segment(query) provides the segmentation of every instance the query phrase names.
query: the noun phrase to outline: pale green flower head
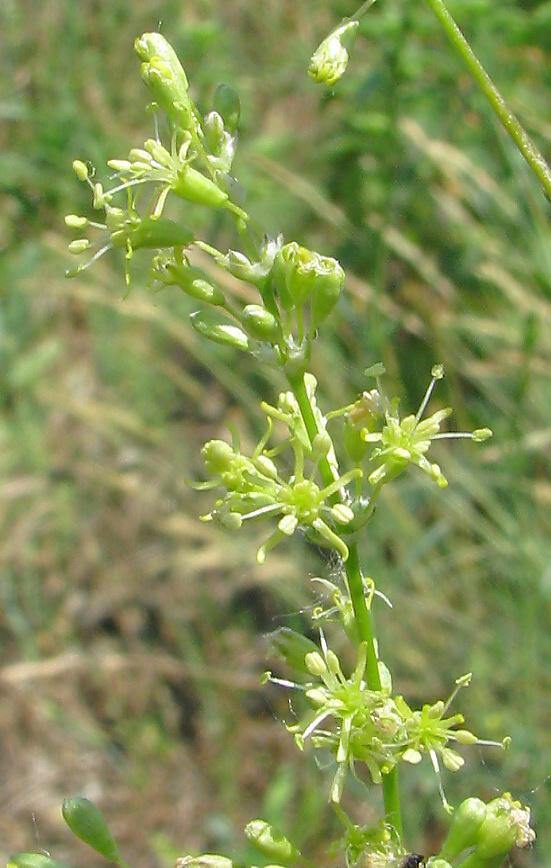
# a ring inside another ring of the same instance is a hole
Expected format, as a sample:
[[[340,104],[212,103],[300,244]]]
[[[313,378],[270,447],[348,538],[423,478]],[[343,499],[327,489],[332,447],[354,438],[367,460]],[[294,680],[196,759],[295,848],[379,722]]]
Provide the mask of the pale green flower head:
[[[397,477],[411,464],[416,465],[442,488],[446,487],[448,483],[438,464],[430,461],[427,456],[431,443],[436,440],[451,439],[468,439],[480,444],[493,435],[489,428],[478,429],[473,432],[440,432],[440,427],[453,411],[450,407],[440,409],[427,418],[423,418],[436,383],[444,377],[443,365],[435,365],[432,369],[432,377],[417,413],[401,418],[398,409],[398,400],[388,401],[377,378],[378,389],[364,394],[348,414],[356,413],[357,418],[361,419],[361,414],[366,412],[363,405],[367,402],[370,407],[376,405],[378,414],[384,406],[384,424],[381,431],[374,430],[377,419],[373,411],[368,417],[368,426],[361,429],[360,435],[365,444],[377,444],[368,458],[375,466],[368,476],[369,483],[378,487]]]
[[[323,40],[311,57],[308,73],[315,82],[331,86],[339,80],[346,70],[349,58],[348,48],[352,47],[360,22],[356,20],[350,20],[342,23]]]

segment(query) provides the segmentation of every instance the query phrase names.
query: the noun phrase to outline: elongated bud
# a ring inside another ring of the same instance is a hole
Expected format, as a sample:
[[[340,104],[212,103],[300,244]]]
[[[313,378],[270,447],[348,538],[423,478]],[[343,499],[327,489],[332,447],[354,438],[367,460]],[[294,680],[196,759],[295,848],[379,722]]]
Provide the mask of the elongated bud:
[[[182,66],[173,48],[160,33],[145,33],[135,41],[135,50],[142,61],[141,74],[154,99],[165,112],[181,129],[198,131],[199,127],[194,107],[188,92],[188,81]]]
[[[83,161],[79,160],[74,160],[72,164],[73,169],[78,179],[82,181],[87,181],[89,177],[89,171],[87,165]]]
[[[292,864],[300,856],[299,852],[284,835],[265,821],[260,819],[250,821],[245,828],[245,835],[257,850],[265,856],[271,859],[276,859],[284,866]]]
[[[246,334],[240,328],[236,326],[230,321],[225,319],[213,311],[206,310],[193,313],[190,317],[191,324],[196,331],[208,339],[214,342],[230,346],[246,352],[249,348],[249,340]]]
[[[173,192],[180,197],[197,204],[215,208],[222,207],[228,199],[228,195],[218,187],[216,183],[191,166],[187,165],[182,170],[179,175],[178,179],[172,186]]]
[[[483,442],[492,437],[493,433],[491,429],[487,428],[483,428],[481,429],[477,429],[472,432],[472,438],[474,442]]]
[[[346,70],[349,58],[348,48],[351,48],[356,36],[360,21],[352,20],[343,23],[334,30],[321,43],[312,56],[308,71],[310,76],[314,81],[331,86],[340,79]]]
[[[183,89],[187,90],[188,86],[188,82],[183,68],[176,53],[170,44],[163,35],[157,32],[150,32],[143,34],[135,40],[134,47],[137,55],[144,62],[149,62],[155,58],[158,58],[168,65],[173,74],[174,78],[178,80]]]
[[[250,336],[258,340],[273,343],[277,342],[279,334],[279,324],[275,317],[261,305],[251,304],[245,307],[241,316],[241,321],[245,329]]]
[[[65,821],[73,833],[77,837],[107,859],[116,862],[121,859],[118,847],[109,830],[104,816],[92,802],[85,798],[77,797],[63,800],[62,814]]]
[[[53,859],[43,854],[31,853],[20,853],[10,857],[8,862],[6,868],[69,868],[66,864]]]
[[[239,95],[234,88],[226,84],[220,84],[215,93],[213,103],[215,111],[222,117],[226,129],[231,133],[235,134],[239,125],[241,108]]]
[[[206,144],[211,152],[215,154],[219,153],[224,143],[225,128],[223,119],[218,112],[212,111],[204,118],[203,126]]]
[[[282,627],[270,634],[270,643],[275,652],[283,658],[290,668],[299,673],[306,674],[310,674],[310,671],[306,665],[305,658],[307,654],[317,653],[317,647],[315,643],[306,637],[290,628]]]
[[[473,846],[477,843],[479,830],[487,814],[487,806],[483,801],[477,798],[468,798],[462,802],[454,812],[448,833],[439,854],[441,858],[451,861],[455,859],[465,850]]]
[[[83,216],[73,215],[75,214],[70,214],[65,216],[64,221],[66,225],[70,228],[79,229],[85,228],[89,222],[87,218]]]
[[[195,267],[169,262],[155,270],[154,275],[166,285],[177,285],[188,295],[200,301],[217,306],[223,305],[225,300],[223,294],[219,288],[212,286],[203,271]]]
[[[311,313],[311,327],[317,329],[332,311],[338,300],[344,286],[345,274],[339,263],[334,259],[327,257],[320,257],[318,277],[312,298]]]
[[[323,658],[319,652],[315,651],[307,654],[305,657],[305,664],[309,672],[316,677],[321,677],[327,673],[327,666]]]

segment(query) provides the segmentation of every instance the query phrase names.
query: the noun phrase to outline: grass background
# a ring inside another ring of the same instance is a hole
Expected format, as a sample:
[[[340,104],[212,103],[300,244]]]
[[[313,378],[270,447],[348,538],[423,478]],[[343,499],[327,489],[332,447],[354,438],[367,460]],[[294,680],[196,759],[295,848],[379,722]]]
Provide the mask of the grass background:
[[[258,395],[273,397],[280,385],[225,350],[205,346],[188,328],[189,301],[173,292],[152,296],[145,287],[147,258],[137,261],[133,293],[124,300],[121,261],[107,257],[83,279],[64,281],[67,236],[62,215],[89,207],[69,167],[75,156],[101,165],[149,136],[143,89],[132,50],[134,36],[159,26],[177,48],[205,111],[216,85],[224,80],[240,90],[244,116],[237,172],[249,191],[250,208],[266,227],[340,258],[349,272],[348,290],[316,354],[314,369],[329,407],[363,389],[362,369],[383,358],[392,388],[417,407],[433,362],[444,362],[447,372],[438,400],[454,404],[456,426],[493,427],[496,438],[482,450],[458,444],[438,455],[451,483],[439,493],[414,474],[388,489],[362,548],[368,570],[394,602],[394,610],[377,612],[383,655],[395,672],[395,687],[416,703],[445,694],[454,677],[472,669],[476,677],[459,702],[474,730],[492,739],[510,732],[514,745],[505,758],[472,750],[466,770],[446,781],[450,798],[510,788],[533,807],[538,845],[515,865],[549,865],[551,789],[551,563],[549,449],[551,442],[551,259],[549,206],[444,41],[428,10],[412,0],[380,0],[365,19],[349,72],[334,92],[322,93],[304,75],[311,49],[352,6],[341,0],[316,5],[309,0],[124,2],[120,0],[3,0],[0,10],[0,469],[0,698],[0,860],[17,849],[44,849],[84,867],[100,864],[63,829],[58,810],[64,794],[85,793],[105,810],[132,866],[163,868],[184,852],[219,849],[248,859],[240,829],[256,814],[278,823],[320,863],[333,822],[312,756],[298,756],[282,725],[286,698],[257,684],[266,663],[266,633],[284,623],[300,626],[313,595],[303,577],[326,568],[305,548],[278,549],[262,570],[253,564],[254,539],[198,524],[206,502],[185,484],[200,475],[198,451],[205,439],[224,435],[229,421],[253,439]],[[550,153],[551,2],[450,0],[451,7],[486,65],[545,153]],[[433,776],[425,767],[403,774],[410,841],[419,852],[437,844],[444,825]],[[227,224],[195,210],[191,220],[220,247],[232,243]],[[359,789],[349,795],[362,822],[376,818],[376,799]]]

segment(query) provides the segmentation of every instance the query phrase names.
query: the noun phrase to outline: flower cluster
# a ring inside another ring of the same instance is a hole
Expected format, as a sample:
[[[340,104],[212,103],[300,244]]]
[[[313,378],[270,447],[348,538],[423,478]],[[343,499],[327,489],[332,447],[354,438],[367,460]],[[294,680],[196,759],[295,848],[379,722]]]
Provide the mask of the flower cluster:
[[[67,271],[68,278],[76,276],[113,248],[121,248],[126,255],[125,280],[130,283],[129,263],[135,250],[146,248],[159,251],[153,260],[152,283],[158,286],[175,285],[208,306],[191,314],[191,324],[202,337],[254,354],[262,351],[258,344],[269,345],[271,358],[291,372],[304,372],[318,327],[334,307],[343,288],[344,273],[338,262],[292,242],[284,245],[283,238],[269,239],[251,228],[249,216],[241,206],[242,190],[230,173],[235,153],[240,112],[239,98],[232,88],[222,84],[215,93],[212,110],[202,117],[190,95],[186,74],[170,44],[158,33],[146,33],[135,42],[136,51],[142,62],[141,75],[153,98],[152,109],[164,112],[168,127],[168,144],[162,143],[155,114],[155,135],[138,147],[131,148],[125,159],[109,159],[108,166],[114,173],[107,187],[97,180],[95,170],[80,159],[72,164],[79,179],[90,186],[94,209],[105,211],[101,222],[73,214],[66,216],[66,225],[75,230],[91,229],[100,233],[96,242],[80,236],[69,244],[71,255],[86,257],[78,266]],[[163,216],[169,198],[213,209],[223,209],[235,218],[237,229],[246,240],[247,255],[237,250],[222,252],[194,236],[193,232]],[[213,258],[216,265],[257,288],[260,302],[240,308],[217,287],[205,291],[206,277],[198,275],[188,257],[187,248],[194,246]],[[141,208],[141,197],[147,190],[150,194]]]
[[[344,440],[349,456],[358,464],[363,460],[369,447],[374,446],[368,456],[369,463],[373,466],[367,477],[370,484],[378,488],[394,479],[412,464],[418,467],[441,487],[446,487],[448,483],[438,464],[429,461],[426,454],[432,442],[445,439],[466,439],[481,443],[493,435],[489,428],[478,429],[472,432],[440,432],[441,423],[452,413],[452,408],[448,407],[438,410],[429,417],[423,418],[437,381],[444,377],[443,365],[435,365],[432,369],[432,378],[416,413],[400,418],[398,399],[389,400],[385,394],[380,379],[384,369],[382,365],[376,365],[366,373],[376,377],[377,388],[364,392],[356,402],[329,414],[328,418],[345,416]]]
[[[263,403],[268,422],[268,429],[250,457],[242,454],[238,449],[222,440],[211,440],[203,447],[202,456],[211,480],[198,485],[202,489],[223,487],[226,491],[203,520],[218,519],[227,527],[237,529],[246,521],[277,517],[277,526],[257,551],[257,562],[263,563],[269,551],[300,528],[317,544],[335,549],[344,561],[348,556],[348,549],[338,531],[352,520],[353,512],[347,504],[334,499],[353,479],[361,476],[361,470],[355,468],[341,476],[336,476],[331,484],[325,486],[315,481],[321,460],[330,461],[333,455],[332,443],[326,431],[320,432],[311,445],[295,398],[291,392],[280,394],[277,408]],[[287,438],[271,452],[264,449],[272,431],[272,418],[284,423],[287,429]],[[291,448],[294,458],[293,473],[286,479],[272,459],[286,448]],[[314,378],[310,376],[308,383],[313,401],[316,384]],[[306,472],[306,463],[310,463],[310,471]]]
[[[352,675],[346,678],[337,655],[328,646],[321,631],[321,649],[308,650],[304,657],[304,668],[312,678],[304,684],[268,677],[274,682],[303,691],[311,708],[300,721],[288,726],[299,748],[309,739],[314,747],[328,750],[336,758],[337,768],[330,791],[331,802],[339,803],[347,772],[355,773],[356,763],[365,764],[373,782],[378,783],[401,761],[416,764],[427,754],[437,775],[443,804],[449,809],[440,780],[440,762],[450,771],[458,771],[464,764],[463,757],[449,744],[507,746],[507,739],[502,743],[482,741],[463,727],[464,717],[458,713],[447,716],[449,708],[459,689],[470,683],[470,674],[457,680],[455,689],[448,700],[423,705],[419,710],[412,709],[401,695],[392,695],[392,686],[388,670],[380,662],[381,690],[368,690],[365,677],[367,651],[364,643],[359,646],[356,665]],[[281,640],[277,643],[281,651],[283,647]]]

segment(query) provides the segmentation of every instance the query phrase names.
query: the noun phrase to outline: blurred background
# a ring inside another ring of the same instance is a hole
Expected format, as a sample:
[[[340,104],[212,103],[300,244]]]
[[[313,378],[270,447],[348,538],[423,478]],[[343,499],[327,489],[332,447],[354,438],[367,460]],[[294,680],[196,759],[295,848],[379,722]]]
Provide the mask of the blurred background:
[[[413,0],[381,0],[366,15],[347,75],[333,92],[322,91],[305,76],[310,53],[333,25],[354,10],[351,1],[217,0],[3,0],[0,9],[0,526],[0,861],[14,850],[44,849],[81,867],[101,864],[63,828],[58,809],[64,795],[85,794],[105,811],[131,865],[165,868],[180,854],[209,850],[249,859],[241,829],[258,814],[280,826],[320,864],[334,822],[313,756],[298,754],[280,722],[288,715],[287,697],[258,683],[268,664],[266,634],[283,624],[303,628],[314,599],[308,576],[328,573],[327,565],[300,543],[278,549],[262,569],[254,564],[255,533],[230,534],[197,521],[209,501],[186,484],[202,475],[197,453],[203,442],[237,425],[246,443],[256,435],[258,396],[272,400],[282,384],[193,334],[186,317],[194,305],[174,289],[154,296],[146,287],[148,258],[136,256],[133,291],[125,299],[122,261],[112,254],[79,279],[67,281],[65,213],[89,213],[88,195],[70,170],[74,157],[102,166],[150,136],[147,99],[131,44],[137,34],[160,27],[180,53],[200,106],[207,111],[216,85],[227,81],[242,94],[243,122],[236,172],[248,189],[250,209],[265,227],[339,258],[348,271],[348,290],[316,354],[313,365],[326,406],[343,404],[365,388],[364,367],[383,359],[390,387],[415,410],[435,361],[447,366],[434,406],[453,404],[456,428],[492,426],[496,436],[485,448],[452,443],[436,455],[451,482],[443,493],[414,473],[388,488],[362,547],[366,568],[395,605],[377,610],[382,655],[395,672],[395,688],[415,704],[447,695],[455,677],[472,670],[476,677],[457,703],[474,731],[489,738],[513,737],[509,754],[470,748],[466,770],[445,780],[450,800],[509,789],[533,807],[539,844],[514,865],[548,866],[551,843],[551,481],[551,238],[549,206],[447,45],[428,9]],[[449,0],[479,55],[544,152],[551,152],[551,3],[546,0]],[[433,775],[426,764],[402,774],[410,842],[417,852],[437,845],[445,823]],[[185,207],[178,212],[221,248],[234,243],[228,222]],[[358,821],[376,820],[379,797],[358,787],[347,796]]]

